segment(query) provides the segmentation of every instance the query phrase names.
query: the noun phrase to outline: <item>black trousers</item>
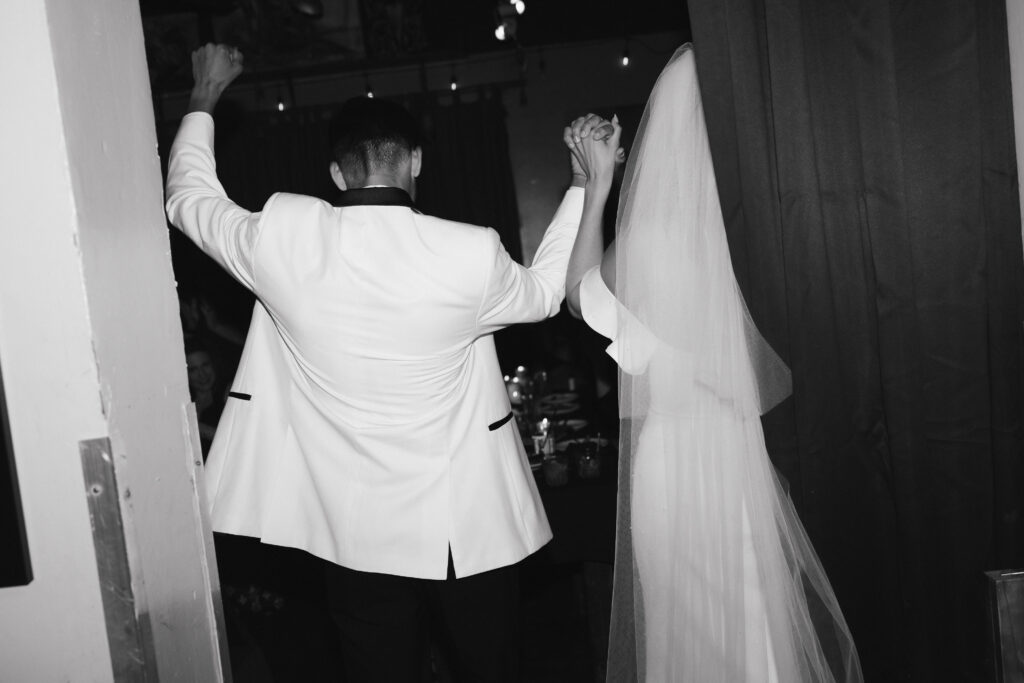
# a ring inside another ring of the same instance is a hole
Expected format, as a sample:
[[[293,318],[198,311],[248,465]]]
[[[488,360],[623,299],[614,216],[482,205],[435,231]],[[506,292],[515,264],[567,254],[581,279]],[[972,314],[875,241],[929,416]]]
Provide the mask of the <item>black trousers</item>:
[[[327,571],[327,584],[331,613],[340,631],[342,655],[348,683],[425,683],[430,680],[430,647],[432,641],[441,647],[459,682],[488,683],[519,683],[520,637],[519,565],[514,565],[459,579],[455,578],[449,553],[448,579],[430,580],[355,571],[331,564]]]

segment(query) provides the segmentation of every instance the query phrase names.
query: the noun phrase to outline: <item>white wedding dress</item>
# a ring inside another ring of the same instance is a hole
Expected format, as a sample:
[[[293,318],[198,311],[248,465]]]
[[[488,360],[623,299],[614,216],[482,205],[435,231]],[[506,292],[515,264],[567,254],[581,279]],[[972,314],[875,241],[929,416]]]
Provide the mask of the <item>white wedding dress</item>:
[[[617,558],[608,672],[609,682],[752,683],[852,682],[862,680],[855,647],[831,588],[799,520],[768,459],[759,416],[790,394],[789,370],[761,337],[747,312],[732,271],[704,123],[692,49],[686,45],[673,56],[653,91],[625,173],[617,227],[616,295],[608,291],[597,267],[585,276],[580,288],[582,314],[590,326],[613,341],[607,350],[620,365],[621,463]]]

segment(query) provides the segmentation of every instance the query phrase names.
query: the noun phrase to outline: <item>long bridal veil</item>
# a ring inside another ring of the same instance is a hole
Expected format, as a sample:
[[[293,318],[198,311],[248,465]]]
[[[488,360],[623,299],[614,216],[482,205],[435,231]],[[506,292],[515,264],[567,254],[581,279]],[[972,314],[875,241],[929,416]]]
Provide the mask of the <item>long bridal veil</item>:
[[[790,370],[759,333],[748,312],[733,273],[712,164],[692,49],[688,44],[677,51],[663,71],[649,99],[625,173],[617,221],[616,297],[629,313],[619,316],[620,404],[620,495],[608,671],[608,681],[682,681],[690,683],[861,681],[855,647],[831,587],[787,495],[780,486],[766,452],[759,416],[790,395]]]

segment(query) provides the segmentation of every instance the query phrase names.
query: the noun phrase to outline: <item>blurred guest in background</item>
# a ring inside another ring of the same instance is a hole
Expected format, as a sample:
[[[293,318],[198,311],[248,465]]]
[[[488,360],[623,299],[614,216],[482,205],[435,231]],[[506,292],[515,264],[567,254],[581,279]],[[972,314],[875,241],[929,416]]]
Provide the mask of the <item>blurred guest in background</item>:
[[[219,371],[219,380],[228,383],[236,368],[245,340],[244,334],[224,318],[209,296],[184,285],[179,285],[178,292],[180,317],[186,347],[193,346],[205,350],[210,356]]]
[[[205,462],[226,400],[227,385],[218,369],[213,357],[208,350],[197,342],[188,342],[186,346],[186,357],[188,380],[191,398],[196,407],[203,457]]]

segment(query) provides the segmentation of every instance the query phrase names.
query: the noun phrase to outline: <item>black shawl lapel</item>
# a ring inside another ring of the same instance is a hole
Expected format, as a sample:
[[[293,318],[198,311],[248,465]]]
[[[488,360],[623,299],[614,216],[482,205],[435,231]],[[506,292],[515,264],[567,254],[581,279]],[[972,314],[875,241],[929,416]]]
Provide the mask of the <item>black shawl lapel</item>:
[[[404,189],[393,187],[372,187],[348,190],[341,193],[339,199],[333,204],[337,207],[364,206],[405,206],[420,214],[409,194]]]

